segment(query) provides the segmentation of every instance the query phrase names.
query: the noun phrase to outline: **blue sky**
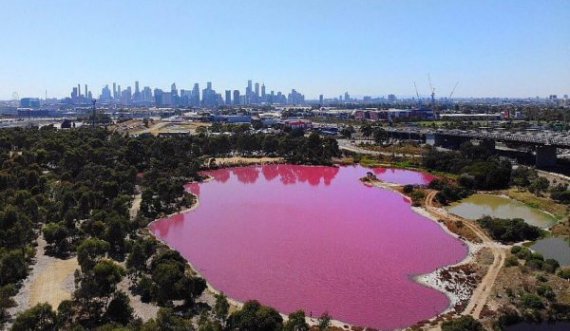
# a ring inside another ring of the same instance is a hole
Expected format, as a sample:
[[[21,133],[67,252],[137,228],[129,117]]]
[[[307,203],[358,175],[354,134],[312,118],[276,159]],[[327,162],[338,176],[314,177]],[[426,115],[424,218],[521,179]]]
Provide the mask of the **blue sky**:
[[[447,1],[417,0],[319,0],[223,1],[163,0],[159,1],[95,0],[0,0],[0,99],[9,99],[15,91],[21,96],[43,96],[46,89],[50,97],[67,96],[74,85],[87,83],[97,96],[104,85],[115,81],[124,87],[139,79],[141,85],[168,89],[173,81],[180,88],[191,88],[194,82],[212,81],[216,90],[244,89],[248,79],[265,83],[268,89],[287,91],[295,87],[310,98],[315,98],[321,93],[331,98],[347,91],[353,95],[414,95],[413,81],[417,82],[421,95],[429,94],[427,74],[431,74],[438,95],[448,96],[456,81],[460,82],[455,96],[545,96],[549,94],[570,94],[570,0],[465,0]]]

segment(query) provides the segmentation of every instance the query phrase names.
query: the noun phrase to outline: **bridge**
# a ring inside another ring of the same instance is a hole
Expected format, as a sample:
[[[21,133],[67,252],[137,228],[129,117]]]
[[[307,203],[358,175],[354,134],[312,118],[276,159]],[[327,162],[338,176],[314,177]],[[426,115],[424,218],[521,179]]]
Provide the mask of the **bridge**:
[[[385,128],[391,138],[404,140],[407,139],[418,140],[430,145],[456,149],[465,142],[474,140],[491,142],[493,145],[499,142],[503,143],[509,147],[530,149],[535,155],[535,163],[537,167],[547,167],[556,165],[557,149],[570,149],[570,134],[565,132],[539,131],[520,131],[512,132],[504,130],[460,130],[428,129],[409,127],[403,128]]]

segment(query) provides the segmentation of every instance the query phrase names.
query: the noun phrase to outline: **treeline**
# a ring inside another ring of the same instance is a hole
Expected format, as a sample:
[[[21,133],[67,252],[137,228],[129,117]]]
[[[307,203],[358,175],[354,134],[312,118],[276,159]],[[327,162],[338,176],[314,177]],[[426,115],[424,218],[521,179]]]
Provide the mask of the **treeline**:
[[[426,153],[423,157],[422,165],[428,169],[456,174],[460,175],[461,185],[468,189],[478,189],[489,190],[506,188],[509,185],[511,176],[511,162],[504,160],[500,160],[493,152],[492,146],[484,142],[476,146],[469,142],[467,142],[461,145],[459,151],[444,152],[432,149]]]
[[[101,129],[58,130],[49,126],[39,129],[0,129],[0,315],[2,324],[8,317],[5,310],[16,303],[10,298],[16,294],[26,276],[34,255],[35,238],[42,232],[47,244],[46,253],[62,258],[77,256],[80,268],[75,275],[76,290],[71,300],[63,301],[58,308],[40,305],[21,314],[14,322],[13,330],[105,328],[110,329],[122,326],[134,329],[143,327],[141,320],[135,319],[127,294],[116,288],[127,274],[133,281],[132,291],[141,295],[145,300],[166,308],[146,329],[168,329],[159,326],[162,320],[167,326],[181,319],[189,320],[200,311],[211,311],[193,302],[205,288],[205,281],[193,275],[184,259],[141,231],[152,219],[192,205],[192,196],[185,192],[182,185],[191,180],[200,179],[199,171],[203,160],[213,156],[236,155],[268,155],[281,156],[292,163],[328,164],[339,152],[335,140],[312,134],[306,137],[299,130],[277,135],[237,132],[231,136],[202,134],[180,137],[124,136]],[[134,222],[130,219],[130,205],[137,186],[142,190],[141,212]]]
[[[505,244],[509,244],[529,240],[533,241],[543,236],[544,231],[535,226],[527,224],[524,220],[519,218],[511,219],[507,219],[493,218],[489,216],[485,216],[476,222],[489,233],[492,238]]]

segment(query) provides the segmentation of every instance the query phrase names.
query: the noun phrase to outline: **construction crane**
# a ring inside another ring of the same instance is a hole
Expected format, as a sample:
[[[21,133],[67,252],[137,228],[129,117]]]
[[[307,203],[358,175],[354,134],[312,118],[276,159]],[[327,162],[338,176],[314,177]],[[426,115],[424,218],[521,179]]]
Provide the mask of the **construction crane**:
[[[459,83],[459,80],[454,86],[449,96],[450,101]]]
[[[421,107],[421,101],[418,91],[417,86],[415,80],[413,83],[415,88],[416,96],[417,94],[418,103],[418,107],[422,108]]]
[[[430,74],[428,72],[428,79],[431,92],[431,101],[432,107],[435,106],[435,88],[433,87]]]

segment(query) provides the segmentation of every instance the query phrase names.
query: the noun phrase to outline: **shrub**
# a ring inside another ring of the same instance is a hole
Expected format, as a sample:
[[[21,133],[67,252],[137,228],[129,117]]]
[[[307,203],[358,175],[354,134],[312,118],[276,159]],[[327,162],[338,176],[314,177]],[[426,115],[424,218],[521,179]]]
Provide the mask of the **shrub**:
[[[409,194],[413,192],[414,188],[414,186],[412,185],[406,185],[403,187],[403,191],[405,194]]]
[[[566,268],[559,271],[558,276],[564,279],[570,280],[570,268]]]
[[[480,322],[474,319],[470,316],[462,316],[462,317],[448,321],[443,322],[442,327],[442,331],[484,331],[483,327]]]
[[[537,293],[541,296],[546,298],[551,301],[553,301],[554,300],[556,296],[554,292],[550,286],[546,285],[542,285],[537,288]]]
[[[510,256],[506,259],[505,264],[508,267],[514,266],[518,266],[519,265],[518,260],[519,259],[515,256]]]
[[[560,266],[559,262],[553,259],[546,259],[544,262],[543,266],[543,270],[550,273],[554,273]]]
[[[522,247],[520,246],[513,246],[511,249],[511,253],[514,254],[516,254],[522,250]]]
[[[523,306],[527,308],[537,309],[541,309],[545,306],[540,298],[540,297],[530,293],[527,293],[522,296],[522,302]]]

